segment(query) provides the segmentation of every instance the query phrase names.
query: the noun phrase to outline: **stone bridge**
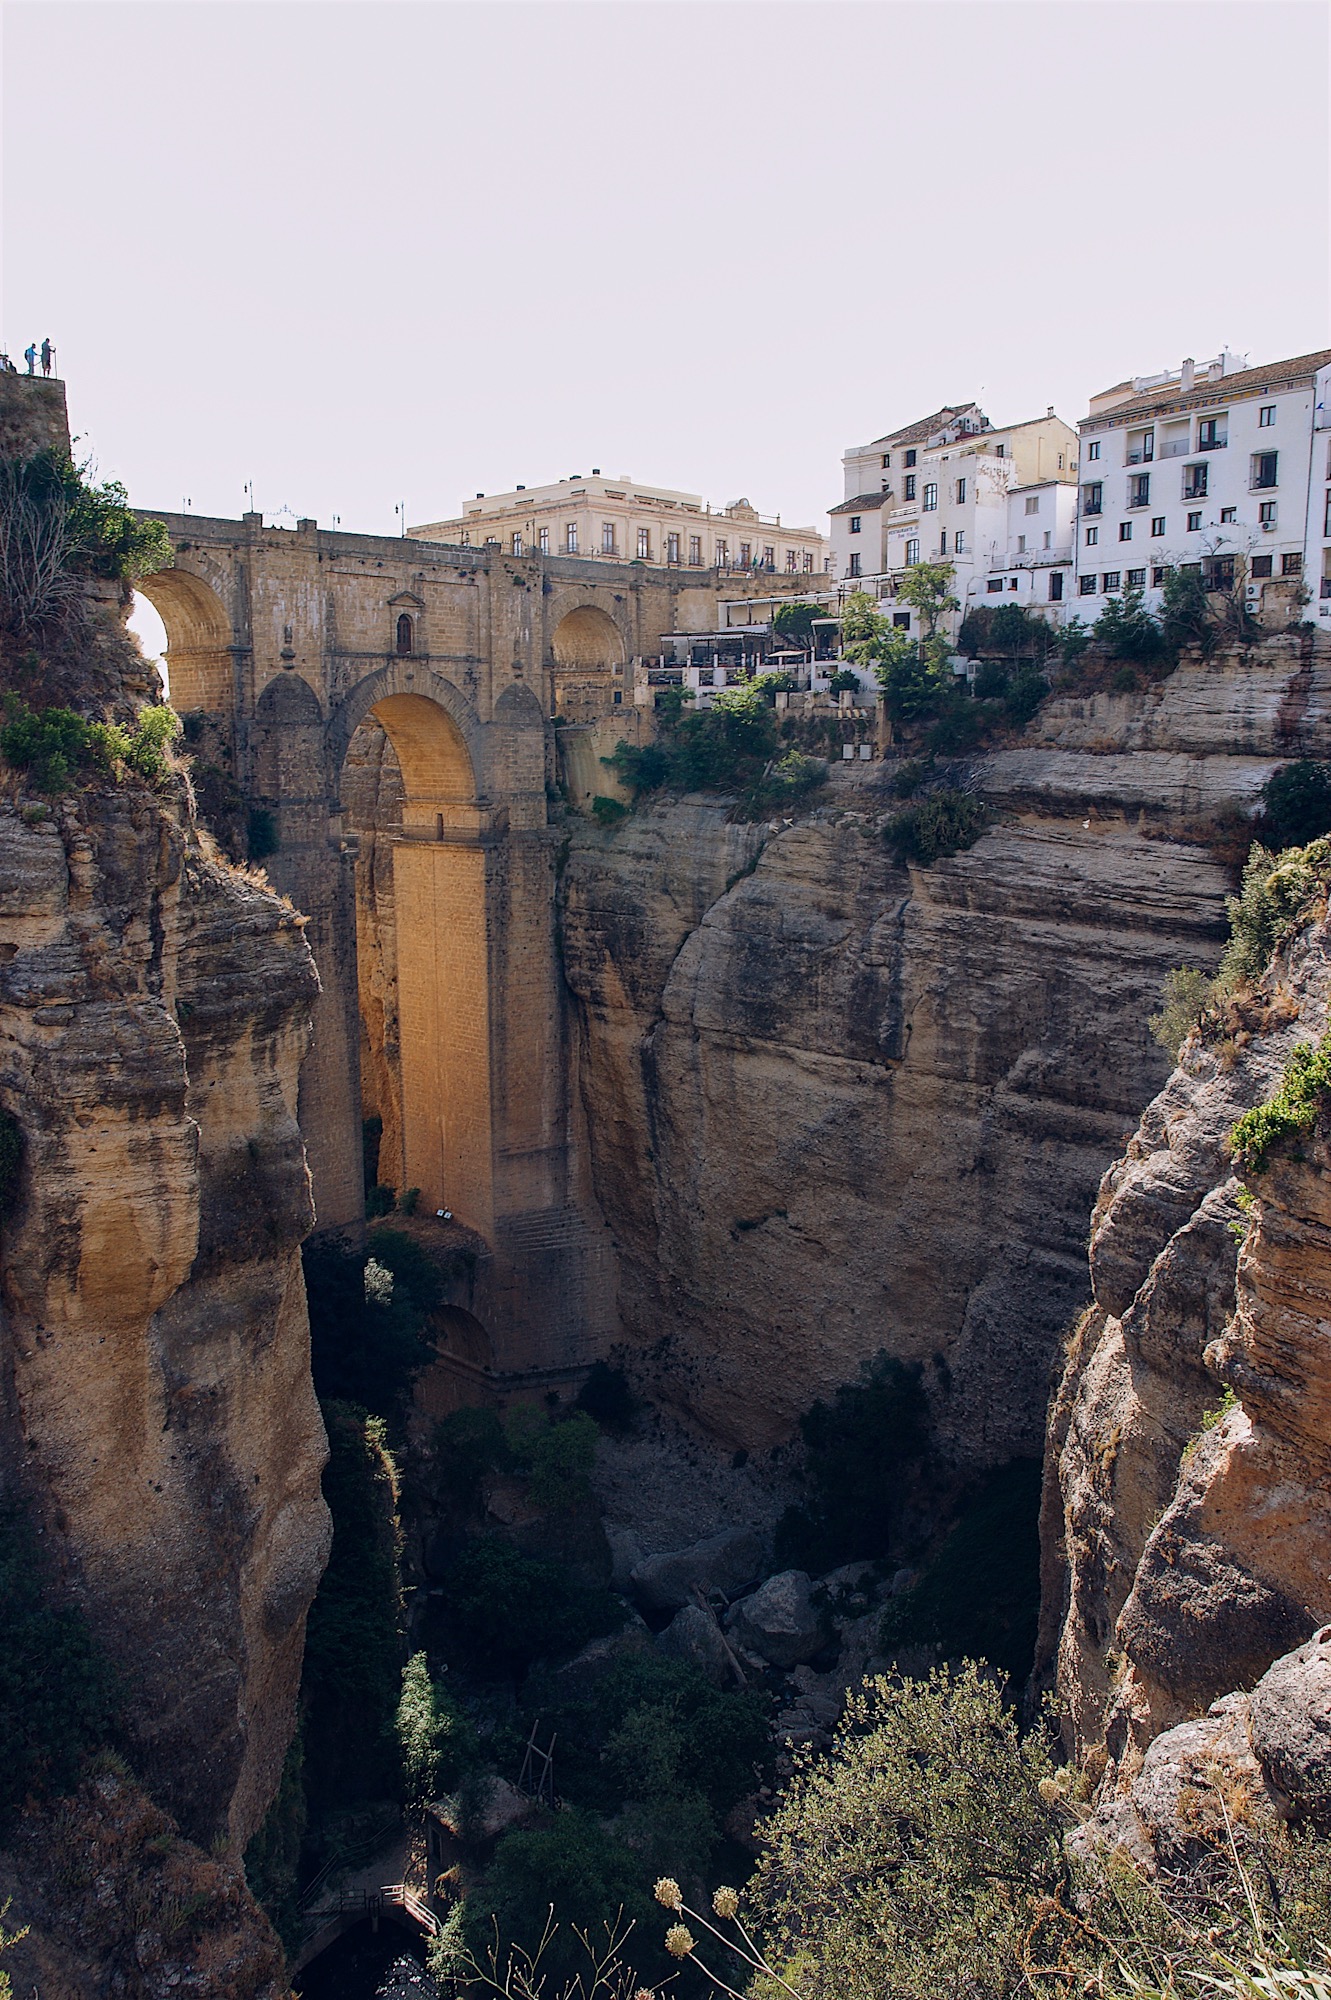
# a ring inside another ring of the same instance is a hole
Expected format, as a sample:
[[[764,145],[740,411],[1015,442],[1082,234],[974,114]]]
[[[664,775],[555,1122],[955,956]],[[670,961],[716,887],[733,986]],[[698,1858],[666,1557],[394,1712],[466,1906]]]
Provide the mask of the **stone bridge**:
[[[425,541],[265,527],[258,513],[236,521],[160,513],[172,537],[174,564],[140,584],[167,627],[170,699],[184,717],[200,790],[259,827],[268,878],[306,914],[323,985],[300,1103],[320,1230],[358,1229],[363,1219],[362,1119],[381,1120],[379,1181],[418,1191],[422,1216],[445,1210],[487,1246],[455,1329],[456,1362],[465,1374],[552,1380],[603,1352],[615,1329],[613,1269],[605,1234],[589,1200],[572,1093],[555,925],[555,835],[547,820],[547,791],[556,778],[554,715],[585,721],[633,712],[632,660],[655,655],[663,632],[715,629],[719,588],[738,596],[744,585],[708,572],[502,553]]]

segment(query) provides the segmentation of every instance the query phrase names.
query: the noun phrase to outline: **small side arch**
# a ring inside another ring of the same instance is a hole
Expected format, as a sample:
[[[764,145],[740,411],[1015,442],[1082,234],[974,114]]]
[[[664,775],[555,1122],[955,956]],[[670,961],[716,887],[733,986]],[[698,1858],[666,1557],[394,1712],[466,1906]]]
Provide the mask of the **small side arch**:
[[[254,789],[258,797],[279,805],[285,801],[308,798],[321,791],[323,715],[315,690],[299,674],[283,672],[274,677],[265,686],[256,705],[253,738]]]
[[[219,597],[207,582],[186,570],[172,567],[139,580],[135,587],[152,603],[162,620],[167,634],[166,662],[170,703],[180,714],[201,710],[213,714],[230,713],[234,706],[234,684],[231,622]]]

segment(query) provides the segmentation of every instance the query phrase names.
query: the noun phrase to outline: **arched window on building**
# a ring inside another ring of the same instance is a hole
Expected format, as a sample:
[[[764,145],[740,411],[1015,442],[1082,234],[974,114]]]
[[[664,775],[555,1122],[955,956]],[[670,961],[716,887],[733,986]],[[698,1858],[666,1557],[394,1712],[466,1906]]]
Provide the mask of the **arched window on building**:
[[[414,648],[414,639],[413,622],[411,616],[404,612],[398,616],[396,624],[396,652],[398,656],[412,655]]]

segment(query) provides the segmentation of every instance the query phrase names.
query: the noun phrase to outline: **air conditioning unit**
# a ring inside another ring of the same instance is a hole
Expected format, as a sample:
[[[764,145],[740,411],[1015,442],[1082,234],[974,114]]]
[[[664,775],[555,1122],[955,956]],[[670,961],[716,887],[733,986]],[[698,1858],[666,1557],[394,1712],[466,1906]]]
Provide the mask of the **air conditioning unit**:
[[[1277,523],[1273,522],[1265,522],[1261,524],[1263,533],[1272,533],[1276,531]]]
[[[1250,600],[1260,599],[1262,592],[1262,587],[1259,583],[1250,583],[1245,586],[1245,597]]]

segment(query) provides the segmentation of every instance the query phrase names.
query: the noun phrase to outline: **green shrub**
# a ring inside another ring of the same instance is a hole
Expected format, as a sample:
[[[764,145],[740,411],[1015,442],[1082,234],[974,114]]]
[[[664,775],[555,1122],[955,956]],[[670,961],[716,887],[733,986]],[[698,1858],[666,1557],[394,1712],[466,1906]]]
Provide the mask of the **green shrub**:
[[[984,661],[978,666],[972,686],[972,693],[975,699],[982,700],[1002,698],[1008,691],[1011,677],[1008,667],[1000,660],[990,659]],[[960,641],[963,651],[968,650],[963,636]]]
[[[1275,854],[1254,842],[1244,868],[1239,896],[1225,900],[1232,934],[1222,959],[1219,978],[1225,991],[1259,980],[1277,949],[1307,907],[1325,879],[1331,858],[1331,842],[1321,841]]]
[[[255,862],[263,860],[277,852],[280,844],[277,819],[273,812],[262,806],[251,806],[248,810],[246,822],[246,839],[248,858]]]
[[[1215,982],[1197,968],[1179,967],[1169,970],[1165,979],[1161,1012],[1148,1018],[1148,1028],[1153,1038],[1176,1060],[1180,1049],[1189,1034],[1200,1025],[1215,996]]]
[[[1262,826],[1264,840],[1280,849],[1304,845],[1331,832],[1331,764],[1301,760],[1284,766],[1268,779],[1263,789],[1264,812]]]
[[[1164,636],[1160,623],[1145,609],[1143,591],[1131,588],[1121,596],[1110,596],[1093,629],[1095,640],[1111,658],[1142,664],[1154,662],[1162,658],[1166,650]]]
[[[401,1691],[402,1642],[396,1471],[382,1420],[344,1403],[324,1404],[330,1456],[323,1475],[323,1492],[333,1518],[331,1556],[309,1615],[302,1687],[305,1722],[306,1790],[312,1805],[325,1810],[353,1802],[400,1795],[401,1775],[396,1720]]]
[[[1231,1152],[1237,1164],[1249,1173],[1261,1173],[1267,1164],[1270,1151],[1284,1139],[1313,1130],[1324,1102],[1324,1095],[1331,1086],[1331,1035],[1325,1036],[1317,1047],[1304,1043],[1294,1047],[1277,1089],[1268,1101],[1247,1111],[1237,1122],[1230,1133]]]
[[[87,720],[68,709],[54,706],[35,711],[11,692],[4,699],[6,721],[0,729],[0,752],[12,767],[27,771],[36,789],[55,795],[68,789],[80,769],[118,775],[128,769],[149,783],[158,784],[170,775],[169,747],[181,729],[174,712],[163,705],[144,708],[131,732],[116,725]]]
[[[652,743],[637,747],[621,740],[612,756],[603,760],[632,791],[635,799],[642,793],[657,789],[669,782],[671,770],[669,749],[663,743]]]
[[[880,1639],[885,1649],[912,1644],[937,1645],[945,1658],[984,1660],[1021,1686],[1033,1665],[1040,1594],[1039,1555],[1039,1518],[1042,1468],[1039,1460],[1017,1460],[988,1476],[977,1496],[967,1505],[917,1585],[890,1601],[881,1622]]]
[[[489,1534],[466,1540],[443,1571],[443,1601],[432,1609],[432,1628],[437,1632],[440,1652],[488,1673],[521,1676],[534,1660],[577,1651],[591,1639],[614,1630],[623,1622],[626,1607],[608,1591],[582,1584],[558,1564],[525,1555],[500,1536]]]
[[[849,1560],[883,1557],[891,1553],[899,1533],[902,1510],[913,1476],[928,1452],[928,1411],[919,1369],[880,1353],[858,1382],[840,1386],[830,1404],[817,1401],[801,1420],[807,1500],[787,1510],[777,1527],[777,1560],[817,1573]]]
[[[605,795],[597,795],[592,800],[592,812],[597,821],[602,827],[609,828],[616,825],[627,816],[629,808],[624,802]]]
[[[908,805],[888,820],[883,833],[898,862],[929,866],[935,859],[948,856],[973,846],[993,817],[986,803],[974,795],[946,787]]]
[[[775,635],[811,650],[814,644],[813,620],[828,615],[827,609],[814,602],[799,600],[790,600],[776,606],[772,619],[772,630]]]
[[[744,817],[755,818],[792,806],[809,792],[826,781],[829,767],[824,760],[806,755],[794,747],[775,760],[743,799]]]
[[[396,1715],[396,1730],[401,1760],[405,1798],[408,1806],[418,1813],[445,1792],[453,1790],[479,1765],[480,1749],[475,1730],[442,1683],[431,1678],[425,1653],[419,1651],[408,1660],[402,1672],[402,1689]]]
[[[94,485],[66,454],[44,449],[25,460],[0,459],[0,598],[10,630],[22,636],[79,615],[85,607],[85,579],[96,576],[130,583],[169,564],[172,549],[163,523],[137,520],[118,481]]]
[[[441,1419],[434,1431],[433,1453],[438,1491],[457,1509],[470,1512],[478,1498],[482,1482],[490,1473],[509,1468],[510,1456],[508,1443],[498,1414],[492,1408],[472,1407],[458,1409]]]
[[[624,1370],[599,1360],[592,1367],[577,1397],[577,1405],[591,1416],[598,1426],[611,1431],[622,1432],[629,1428],[637,1412],[637,1403]]]
[[[1160,623],[1164,647],[1175,658],[1184,646],[1198,646],[1206,656],[1213,651],[1220,635],[1220,628],[1211,607],[1198,564],[1169,567],[1162,592]]]
[[[356,1251],[339,1238],[306,1242],[303,1258],[311,1331],[311,1360],[316,1389],[321,1399],[342,1400],[389,1419],[399,1417],[415,1377],[434,1355],[426,1322],[440,1283],[438,1271],[411,1240],[392,1230],[373,1231],[365,1251]],[[367,1295],[366,1266],[370,1258],[394,1277],[388,1296]],[[435,1290],[431,1290],[431,1277],[414,1266],[422,1259],[431,1269]]]
[[[867,2000],[889,1990],[896,2000],[936,2000],[941,1993],[990,2000],[1017,1990],[1024,1945],[1038,1899],[1066,1888],[1059,1814],[1040,1796],[1053,1782],[1052,1766],[1038,1737],[1024,1739],[995,1687],[968,1662],[961,1670],[895,1686],[879,1678],[852,1696],[829,1755],[800,1767],[762,1830],[764,1851],[751,1890],[767,1955],[807,2000]]]
[[[30,1794],[60,1793],[75,1784],[83,1756],[107,1738],[113,1725],[113,1682],[79,1611],[58,1605],[47,1594],[44,1566],[28,1522],[11,1506],[0,1509],[0,1602],[5,1607],[0,1640],[0,1742],[5,1746],[0,1765],[0,1826]]]
[[[530,1990],[551,2000],[587,1967],[587,1954],[578,1943],[578,1932],[602,1936],[602,1925],[614,1923],[619,1911],[636,1922],[645,1946],[651,1907],[645,1884],[647,1871],[641,1858],[588,1814],[572,1806],[558,1813],[548,1827],[510,1832],[501,1839],[480,1888],[467,1899],[469,1942],[478,1959],[496,1944],[501,1966],[515,1943],[535,1951],[554,1909],[560,1926],[540,1962],[545,1986],[508,1988],[514,1993]]]
[[[829,693],[835,696],[845,692],[856,693],[860,685],[858,676],[852,669],[842,668],[832,675],[829,681]]]

